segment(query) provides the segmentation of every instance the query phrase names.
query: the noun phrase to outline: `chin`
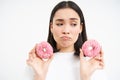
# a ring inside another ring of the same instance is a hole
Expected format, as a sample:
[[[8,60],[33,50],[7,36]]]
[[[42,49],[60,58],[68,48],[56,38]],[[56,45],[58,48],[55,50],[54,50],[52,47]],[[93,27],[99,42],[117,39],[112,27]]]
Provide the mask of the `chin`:
[[[61,46],[62,47],[67,48],[68,47],[75,46],[73,44],[69,42],[64,42],[66,43],[62,43]]]

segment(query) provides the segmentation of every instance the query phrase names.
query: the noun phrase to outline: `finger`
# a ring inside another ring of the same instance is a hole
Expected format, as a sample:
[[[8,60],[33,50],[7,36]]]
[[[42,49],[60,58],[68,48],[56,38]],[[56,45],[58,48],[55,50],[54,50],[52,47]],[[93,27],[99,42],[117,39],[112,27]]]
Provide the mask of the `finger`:
[[[104,68],[104,61],[101,59],[95,58],[92,60],[93,62],[94,63],[99,66],[97,68],[101,69]]]
[[[33,58],[36,58],[37,56],[35,52],[34,52],[31,54]]]
[[[30,64],[32,61],[33,60],[32,56],[32,52],[30,50],[28,57],[28,59],[26,61],[27,65],[31,65]]]
[[[104,67],[104,62],[101,62],[100,60],[95,62],[99,63],[98,64],[97,68],[99,69],[103,69]]]
[[[92,57],[95,59],[101,59],[100,54],[96,55],[98,56]]]
[[[105,65],[104,62],[100,62],[101,69],[102,67],[103,69]]]
[[[32,61],[28,59],[29,60],[26,60],[27,65],[31,66],[32,65]]]
[[[29,62],[30,62],[28,58],[26,61],[26,62],[29,66]]]
[[[32,65],[34,58],[35,60],[36,54],[35,53],[36,45],[32,48],[34,49],[31,49],[30,53],[29,51],[29,57],[26,61],[26,62],[30,67]]]
[[[103,52],[102,47],[98,55],[94,57],[97,59],[103,59]]]
[[[33,57],[31,52],[29,55],[29,60],[33,60]]]
[[[82,49],[80,49],[80,58],[81,60],[84,59],[84,55]]]
[[[49,58],[48,63],[49,63],[53,60],[54,56],[54,52],[53,55]]]
[[[37,43],[30,52],[31,56],[33,56],[34,59],[36,56],[36,49]]]
[[[101,47],[100,53],[100,57],[103,57],[104,53]]]
[[[36,53],[36,50],[37,44],[33,47],[32,52],[35,53]]]
[[[104,53],[101,47],[100,55],[101,61],[104,62]]]

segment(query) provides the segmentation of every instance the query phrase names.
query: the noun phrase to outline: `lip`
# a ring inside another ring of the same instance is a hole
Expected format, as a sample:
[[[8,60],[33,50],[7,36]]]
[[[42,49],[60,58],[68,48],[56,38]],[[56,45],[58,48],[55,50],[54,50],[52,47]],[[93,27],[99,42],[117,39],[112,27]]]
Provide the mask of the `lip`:
[[[68,36],[62,36],[62,38],[61,36],[62,40],[70,40],[72,38]]]

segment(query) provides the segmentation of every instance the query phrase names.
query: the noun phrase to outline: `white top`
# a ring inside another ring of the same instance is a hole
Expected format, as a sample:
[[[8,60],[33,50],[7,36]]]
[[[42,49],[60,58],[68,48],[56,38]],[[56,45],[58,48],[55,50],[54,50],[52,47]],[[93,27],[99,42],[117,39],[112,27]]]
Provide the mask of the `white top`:
[[[79,57],[75,56],[74,57],[74,52],[62,53],[58,52],[54,54],[54,58],[50,64],[47,75],[46,80],[80,80],[80,61]],[[91,80],[106,80],[103,70],[99,70],[95,71],[91,78]]]

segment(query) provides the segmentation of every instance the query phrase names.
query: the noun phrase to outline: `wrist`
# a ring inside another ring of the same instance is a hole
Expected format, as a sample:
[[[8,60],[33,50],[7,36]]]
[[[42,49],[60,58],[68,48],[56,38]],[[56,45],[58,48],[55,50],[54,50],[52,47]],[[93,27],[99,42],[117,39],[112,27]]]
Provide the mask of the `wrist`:
[[[90,78],[88,77],[82,77],[81,80],[90,80]]]
[[[90,76],[84,75],[83,77],[81,74],[81,80],[90,80]]]
[[[40,75],[36,74],[34,76],[34,80],[45,80],[45,76]]]

